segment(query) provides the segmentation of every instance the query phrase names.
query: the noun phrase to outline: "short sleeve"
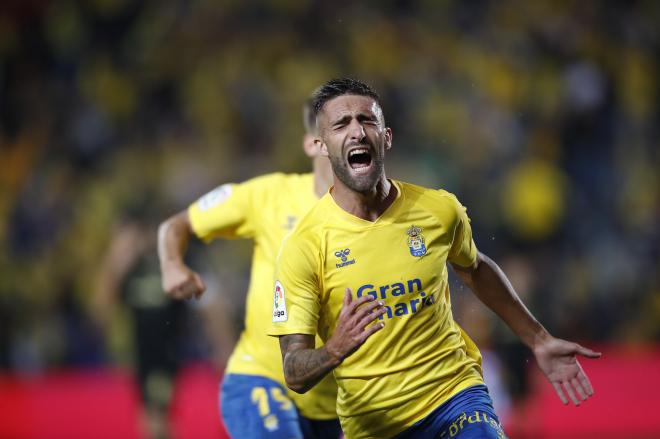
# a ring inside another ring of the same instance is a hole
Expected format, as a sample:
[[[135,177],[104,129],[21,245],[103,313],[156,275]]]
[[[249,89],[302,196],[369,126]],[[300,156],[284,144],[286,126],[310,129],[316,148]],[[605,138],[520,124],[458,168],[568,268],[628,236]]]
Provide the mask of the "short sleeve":
[[[454,264],[464,267],[469,267],[475,263],[477,256],[477,249],[472,237],[472,232],[469,218],[466,209],[453,194],[445,192],[448,196],[451,207],[455,214],[454,232],[451,246],[448,257],[448,261]]]
[[[192,228],[196,236],[207,243],[217,237],[232,238],[249,238],[255,235],[255,217],[252,213],[255,202],[255,194],[259,189],[253,180],[240,184],[226,184],[219,186],[201,197],[188,208],[188,213]]]
[[[313,335],[317,333],[320,305],[320,298],[318,276],[318,258],[308,242],[301,242],[301,238],[294,234],[285,239],[280,250],[276,263],[273,302],[272,324],[268,334],[275,336],[293,334],[308,334]]]

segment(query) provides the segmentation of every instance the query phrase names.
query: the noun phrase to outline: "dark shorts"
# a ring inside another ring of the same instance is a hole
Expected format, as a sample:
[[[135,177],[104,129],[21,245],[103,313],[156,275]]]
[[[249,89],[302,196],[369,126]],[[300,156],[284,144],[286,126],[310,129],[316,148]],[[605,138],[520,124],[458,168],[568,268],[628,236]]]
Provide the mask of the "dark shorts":
[[[337,439],[343,436],[339,420],[338,419],[328,420],[315,420],[300,416],[300,424],[304,439]]]
[[[297,409],[287,394],[286,389],[274,380],[260,376],[233,374],[226,374],[221,385],[220,402],[222,418],[226,428],[232,438],[245,439],[303,439],[337,439],[341,433],[338,420],[324,421],[312,420],[299,416]]]
[[[466,389],[455,395],[437,408],[426,417],[398,435],[396,439],[430,438],[445,439],[455,438],[462,439],[505,439],[506,436],[494,411],[492,401],[488,393],[487,387],[483,385],[477,385]]]

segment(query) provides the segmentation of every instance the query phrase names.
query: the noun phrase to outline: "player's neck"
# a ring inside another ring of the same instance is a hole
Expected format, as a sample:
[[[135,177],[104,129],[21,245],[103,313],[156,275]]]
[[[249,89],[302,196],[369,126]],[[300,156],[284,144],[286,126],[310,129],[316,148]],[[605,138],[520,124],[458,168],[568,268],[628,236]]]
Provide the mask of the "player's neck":
[[[397,196],[397,188],[383,175],[371,191],[365,193],[357,192],[349,188],[336,178],[331,194],[336,204],[348,213],[362,219],[369,221],[376,221],[394,201]]]

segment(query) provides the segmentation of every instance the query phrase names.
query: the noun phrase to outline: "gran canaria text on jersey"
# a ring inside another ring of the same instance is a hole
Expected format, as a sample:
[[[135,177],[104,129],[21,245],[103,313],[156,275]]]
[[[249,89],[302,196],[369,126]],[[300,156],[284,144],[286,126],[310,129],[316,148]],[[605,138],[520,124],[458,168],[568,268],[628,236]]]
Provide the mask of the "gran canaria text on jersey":
[[[365,284],[357,288],[356,295],[359,298],[366,294],[371,296],[376,300],[380,299],[385,301],[390,297],[397,297],[407,295],[413,295],[412,299],[394,304],[394,309],[385,302],[384,306],[386,313],[378,318],[382,320],[386,317],[390,319],[396,317],[408,316],[417,313],[422,309],[435,303],[435,298],[434,294],[427,295],[423,288],[421,280],[417,278],[405,281],[379,286],[371,284]]]

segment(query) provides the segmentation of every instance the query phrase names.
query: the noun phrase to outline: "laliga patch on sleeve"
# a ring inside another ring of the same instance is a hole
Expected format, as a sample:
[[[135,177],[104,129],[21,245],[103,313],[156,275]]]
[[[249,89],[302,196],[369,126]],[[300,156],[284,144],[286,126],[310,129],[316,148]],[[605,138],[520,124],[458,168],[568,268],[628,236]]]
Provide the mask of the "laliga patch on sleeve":
[[[286,308],[285,295],[285,291],[283,286],[280,281],[276,281],[275,284],[274,299],[273,316],[272,322],[282,322],[287,321],[288,318]]]
[[[232,189],[231,184],[224,184],[214,189],[208,193],[202,196],[198,201],[198,206],[201,211],[205,211],[210,209],[222,203],[231,195]]]

